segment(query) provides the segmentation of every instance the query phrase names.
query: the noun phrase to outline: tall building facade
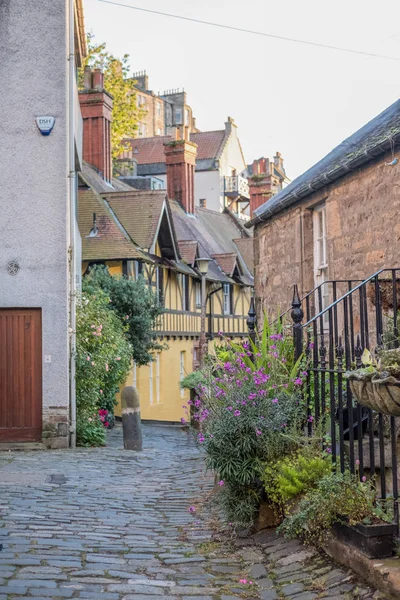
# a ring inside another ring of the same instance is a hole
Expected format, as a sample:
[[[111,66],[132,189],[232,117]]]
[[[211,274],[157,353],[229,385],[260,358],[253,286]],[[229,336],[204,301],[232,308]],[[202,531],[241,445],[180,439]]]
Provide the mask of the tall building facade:
[[[0,442],[42,442],[53,448],[62,448],[74,443],[75,412],[74,371],[74,299],[80,271],[76,267],[80,260],[80,241],[76,219],[77,196],[76,173],[80,168],[82,128],[76,83],[76,68],[80,66],[86,51],[82,0],[66,0],[54,6],[53,0],[30,2],[23,0],[3,0],[0,4],[0,51],[2,115],[0,157],[2,168],[2,182],[0,197]]]

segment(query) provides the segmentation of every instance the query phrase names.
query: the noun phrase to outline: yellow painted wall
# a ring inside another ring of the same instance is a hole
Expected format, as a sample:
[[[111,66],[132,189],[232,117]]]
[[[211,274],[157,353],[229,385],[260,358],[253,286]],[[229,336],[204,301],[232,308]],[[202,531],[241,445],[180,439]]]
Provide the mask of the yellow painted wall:
[[[135,385],[139,393],[141,410],[141,416],[143,420],[153,420],[179,422],[182,417],[186,417],[185,409],[183,408],[190,396],[189,391],[180,389],[180,353],[184,352],[184,375],[193,372],[193,340],[178,339],[167,341],[169,348],[159,353],[159,379],[157,375],[157,362],[141,367],[132,368],[125,385]],[[118,403],[115,410],[116,417],[121,415],[120,393],[117,397]]]

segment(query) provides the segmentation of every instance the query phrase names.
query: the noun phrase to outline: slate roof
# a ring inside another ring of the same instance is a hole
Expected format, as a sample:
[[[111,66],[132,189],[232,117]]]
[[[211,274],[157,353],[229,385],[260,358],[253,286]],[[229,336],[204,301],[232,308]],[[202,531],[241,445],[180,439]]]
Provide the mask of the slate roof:
[[[249,270],[238,249],[233,239],[243,235],[252,242],[252,239],[239,223],[235,223],[229,214],[212,211],[208,209],[196,208],[196,215],[187,215],[177,201],[169,201],[178,242],[196,241],[198,245],[198,253],[200,257],[212,258],[213,255],[220,255],[235,254],[238,258],[241,274],[242,283],[246,285],[253,285],[253,273]],[[215,259],[209,265],[207,279],[224,282],[233,282],[232,278],[225,273]]]
[[[165,163],[164,144],[173,140],[172,136],[155,136],[157,137],[131,139],[127,140],[130,144],[132,148],[133,158],[137,161],[138,165],[142,165],[160,163]],[[225,130],[216,131],[192,133],[189,140],[197,144],[197,160],[214,159],[218,158],[222,152],[224,146],[225,134]]]
[[[287,208],[316,191],[343,177],[348,173],[389,151],[391,147],[400,143],[400,100],[398,100],[344,141],[321,160],[255,211],[255,217],[245,227],[250,227],[256,223],[267,220],[274,215]]]
[[[131,238],[142,250],[149,250],[151,247],[155,238],[160,220],[166,196],[165,191],[161,190],[155,191],[136,191],[128,186],[130,191],[124,192],[104,194],[111,208]]]
[[[86,183],[91,187],[95,189],[98,193],[105,192],[121,191],[128,190],[132,190],[131,186],[116,178],[112,178],[112,185],[106,182],[99,173],[96,168],[89,164],[83,161],[82,174],[84,178]]]
[[[250,236],[249,238],[242,238],[234,239],[233,241],[236,246],[238,251],[246,264],[247,267],[251,273],[254,273],[254,267],[255,269],[254,260],[254,245],[253,240]]]

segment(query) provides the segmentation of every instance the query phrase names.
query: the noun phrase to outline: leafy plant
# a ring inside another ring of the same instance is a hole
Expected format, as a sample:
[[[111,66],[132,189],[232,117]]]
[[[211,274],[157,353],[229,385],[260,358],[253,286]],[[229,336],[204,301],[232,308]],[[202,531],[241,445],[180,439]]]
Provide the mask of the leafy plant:
[[[248,342],[239,344],[226,340],[207,361],[206,382],[198,386],[194,406],[197,411],[191,416],[199,425],[198,440],[205,446],[207,467],[216,472],[224,485],[221,502],[229,520],[235,523],[250,524],[263,492],[260,478],[263,472],[265,462],[272,461],[297,447],[298,432],[304,419],[305,411],[300,391],[305,373],[299,374],[300,363],[294,360],[293,344],[282,335],[280,325],[276,331],[266,322],[262,335],[252,347]]]
[[[135,81],[130,77],[131,69],[129,63],[129,55],[125,54],[120,60],[108,51],[105,43],[99,44],[95,42],[93,34],[89,33],[87,37],[88,53],[78,74],[78,88],[83,89],[83,81],[84,67],[101,68],[104,73],[104,86],[106,90],[113,98],[113,117],[111,127],[112,157],[117,158],[126,148],[123,139],[135,137],[139,121],[145,112],[138,108]]]
[[[105,423],[110,424],[115,403],[115,395],[121,384],[125,382],[130,368],[132,348],[125,334],[125,329],[115,312],[109,308],[109,298],[100,290],[94,295],[86,293],[81,298],[77,308],[76,384],[77,416],[77,444],[96,445],[104,443],[104,436],[99,435],[100,427],[104,428],[98,413],[99,409],[107,410],[111,414]]]
[[[120,276],[111,276],[106,266],[97,265],[93,267],[83,281],[83,291],[93,294],[101,289],[110,299],[109,307],[116,313],[123,324],[125,332],[131,345],[133,358],[138,366],[146,365],[153,360],[153,352],[167,348],[165,344],[160,344],[157,340],[156,328],[159,318],[163,311],[156,295],[146,285],[142,276],[135,280]]]
[[[196,390],[198,387],[206,382],[206,378],[202,371],[195,371],[185,376],[182,380],[180,384],[182,389]]]
[[[296,511],[285,519],[278,529],[288,537],[298,537],[310,543],[321,544],[332,527],[334,523],[346,523],[353,525],[363,522],[367,523],[383,521],[389,521],[389,516],[377,505],[375,489],[372,481],[360,481],[358,475],[347,472],[333,472],[326,475],[320,480],[316,488],[307,493],[300,503]]]
[[[269,499],[279,507],[280,511],[284,513],[286,506],[303,494],[316,486],[321,479],[331,471],[332,465],[329,454],[321,452],[321,446],[319,438],[315,444],[315,437],[312,443],[308,443],[300,448],[297,452],[292,455],[281,458],[275,462],[267,464],[264,471],[263,478],[266,493]]]

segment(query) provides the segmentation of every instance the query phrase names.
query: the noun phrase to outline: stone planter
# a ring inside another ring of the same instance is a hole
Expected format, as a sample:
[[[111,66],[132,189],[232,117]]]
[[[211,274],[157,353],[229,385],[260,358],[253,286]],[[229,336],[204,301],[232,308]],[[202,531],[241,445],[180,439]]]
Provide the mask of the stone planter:
[[[385,523],[370,525],[358,524],[354,526],[338,523],[333,526],[332,532],[334,536],[340,541],[345,543],[355,548],[370,558],[379,559],[392,556],[394,545],[394,537],[396,533],[396,524]]]
[[[349,380],[350,388],[353,394],[360,404],[381,413],[393,416],[400,416],[400,381],[392,376],[381,378],[376,374],[372,376],[349,372],[347,376]]]

